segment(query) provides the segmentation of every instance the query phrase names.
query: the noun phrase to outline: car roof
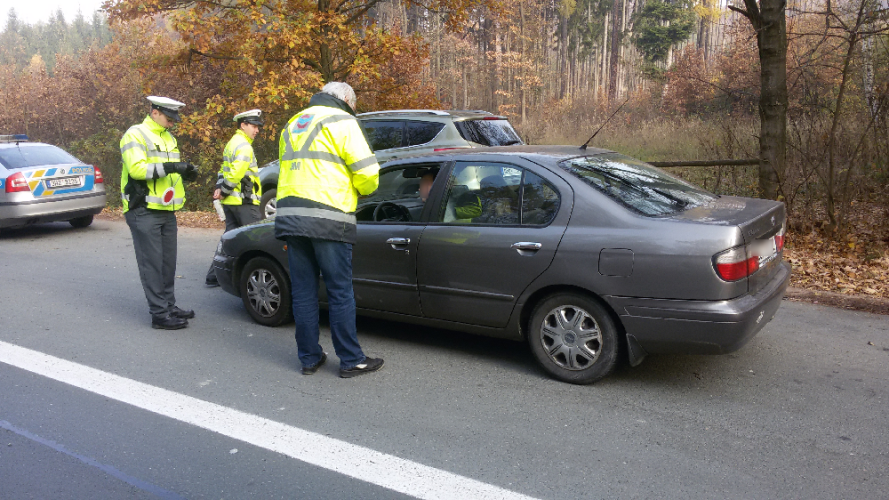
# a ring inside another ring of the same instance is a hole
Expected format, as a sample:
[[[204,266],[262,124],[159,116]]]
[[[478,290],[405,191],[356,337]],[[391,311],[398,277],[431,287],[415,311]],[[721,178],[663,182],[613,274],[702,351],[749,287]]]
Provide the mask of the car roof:
[[[39,142],[24,141],[24,140],[19,142],[0,142],[0,148],[22,147],[41,146],[46,146],[59,147],[50,144]]]
[[[558,162],[563,160],[580,156],[590,156],[614,152],[611,150],[589,147],[583,150],[579,146],[573,145],[518,145],[514,146],[502,146],[467,149],[463,148],[437,152],[433,153],[425,152],[403,156],[396,160],[392,160],[385,163],[385,168],[403,163],[411,163],[419,159],[427,159],[431,161],[451,161],[466,158],[480,159],[486,156],[518,156],[528,159],[546,162]]]
[[[493,118],[500,119],[508,119],[503,116],[499,116],[483,110],[422,110],[419,109],[415,110],[390,110],[362,113],[355,116],[362,119],[391,118],[447,118],[457,120]]]

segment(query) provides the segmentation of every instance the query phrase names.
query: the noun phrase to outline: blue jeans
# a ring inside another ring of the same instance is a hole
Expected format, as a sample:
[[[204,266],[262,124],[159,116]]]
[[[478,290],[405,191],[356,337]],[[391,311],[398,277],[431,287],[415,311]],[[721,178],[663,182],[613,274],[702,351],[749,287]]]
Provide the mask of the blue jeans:
[[[295,322],[295,334],[299,359],[303,366],[311,366],[319,361],[323,352],[319,342],[319,271],[324,280],[327,291],[331,335],[335,351],[340,360],[340,369],[350,369],[363,362],[366,358],[358,342],[356,322],[356,309],[352,281],[352,245],[348,243],[301,237],[286,237],[292,289],[293,311]]]

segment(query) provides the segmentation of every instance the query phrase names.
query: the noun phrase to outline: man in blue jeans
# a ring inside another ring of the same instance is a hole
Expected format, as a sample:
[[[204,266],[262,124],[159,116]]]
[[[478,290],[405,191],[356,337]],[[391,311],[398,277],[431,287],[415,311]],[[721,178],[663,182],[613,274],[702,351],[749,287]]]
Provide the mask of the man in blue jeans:
[[[277,190],[276,238],[286,241],[291,278],[296,341],[303,375],[314,374],[327,358],[319,343],[319,326],[318,279],[321,274],[327,287],[331,335],[336,353],[340,360],[340,377],[348,378],[379,370],[383,365],[383,359],[366,357],[357,340],[356,311],[352,281],[352,246],[356,240],[357,230],[355,212],[358,196],[371,194],[378,188],[379,166],[354,115],[356,97],[352,88],[343,82],[330,82],[311,98],[308,108],[294,115],[281,133],[279,144],[280,169]]]

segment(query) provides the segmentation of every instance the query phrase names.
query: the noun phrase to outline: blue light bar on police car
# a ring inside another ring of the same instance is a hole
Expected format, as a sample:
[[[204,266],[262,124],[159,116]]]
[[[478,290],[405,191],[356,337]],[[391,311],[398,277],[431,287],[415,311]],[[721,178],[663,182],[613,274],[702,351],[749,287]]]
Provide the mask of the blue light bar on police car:
[[[14,134],[12,135],[0,135],[0,143],[5,143],[18,142],[29,141],[27,134]]]

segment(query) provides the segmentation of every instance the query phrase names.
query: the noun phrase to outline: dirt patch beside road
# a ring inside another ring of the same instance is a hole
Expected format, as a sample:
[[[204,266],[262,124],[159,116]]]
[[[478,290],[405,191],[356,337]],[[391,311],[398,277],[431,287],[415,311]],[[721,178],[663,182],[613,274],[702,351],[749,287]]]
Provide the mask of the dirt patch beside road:
[[[785,295],[788,300],[804,302],[867,312],[877,314],[889,315],[889,299],[860,295],[853,295],[835,292],[789,287]]]

